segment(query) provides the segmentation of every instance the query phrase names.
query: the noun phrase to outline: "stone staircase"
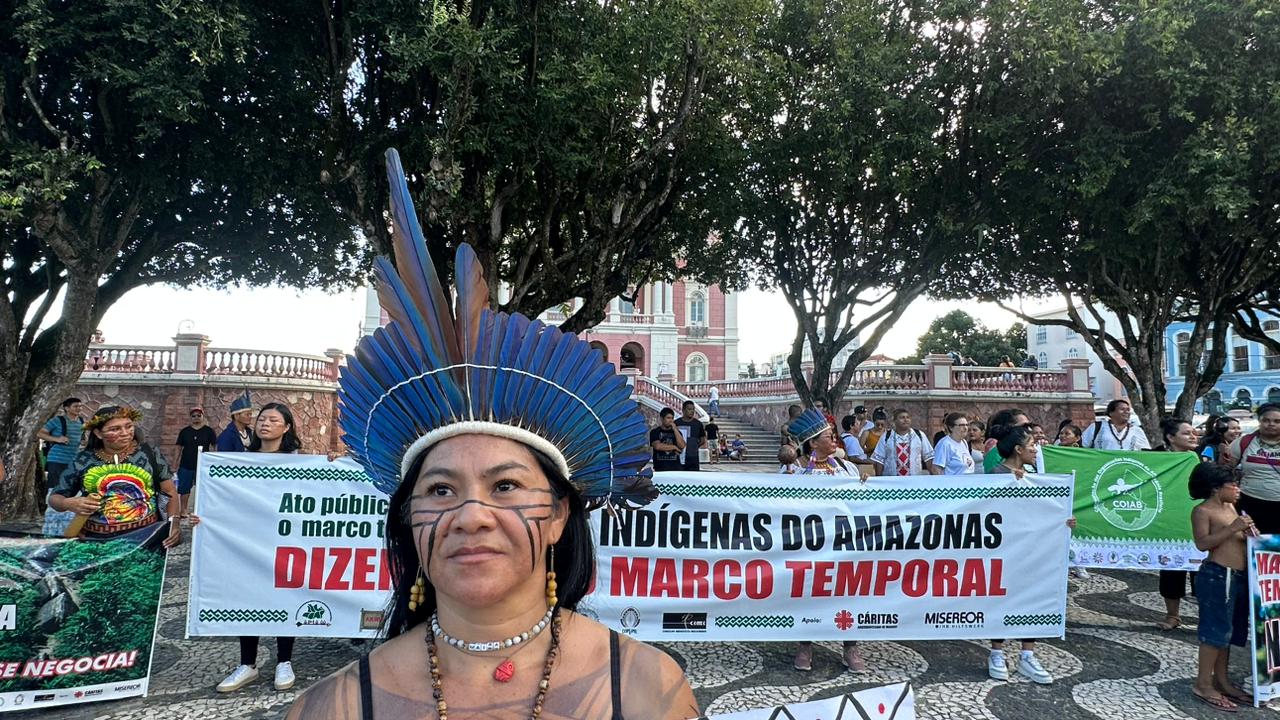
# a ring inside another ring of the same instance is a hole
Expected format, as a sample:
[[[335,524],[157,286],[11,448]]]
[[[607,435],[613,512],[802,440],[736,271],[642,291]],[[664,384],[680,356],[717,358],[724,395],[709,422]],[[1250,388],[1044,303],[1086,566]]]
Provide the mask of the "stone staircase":
[[[753,425],[722,415],[715,418],[721,433],[731,440],[739,433],[748,446],[748,462],[741,463],[724,460],[721,467],[725,469],[731,466],[735,469],[742,465],[742,470],[759,471],[766,466],[770,469],[777,468],[776,457],[779,441],[778,432],[768,432]]]

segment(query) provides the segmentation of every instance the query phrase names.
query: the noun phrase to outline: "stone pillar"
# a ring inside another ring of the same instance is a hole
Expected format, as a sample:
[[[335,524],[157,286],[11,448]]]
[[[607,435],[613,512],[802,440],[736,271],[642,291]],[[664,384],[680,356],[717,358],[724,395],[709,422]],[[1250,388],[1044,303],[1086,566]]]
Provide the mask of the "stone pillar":
[[[1074,392],[1091,393],[1089,373],[1092,363],[1088,358],[1068,358],[1061,361],[1061,365],[1067,374],[1067,391]]]
[[[325,350],[324,355],[330,359],[330,378],[336,382],[339,377],[339,372],[346,354],[343,350],[335,348],[330,348]]]
[[[926,376],[927,386],[931,389],[952,389],[952,372],[953,362],[951,357],[946,354],[929,354],[923,359],[926,367]]]
[[[675,311],[674,284],[669,282],[663,282],[664,294],[664,301],[665,313],[671,316],[674,322]]]
[[[175,352],[174,369],[175,373],[201,375],[204,371],[204,352],[210,341],[209,337],[198,333],[181,333],[172,338],[175,345]]]

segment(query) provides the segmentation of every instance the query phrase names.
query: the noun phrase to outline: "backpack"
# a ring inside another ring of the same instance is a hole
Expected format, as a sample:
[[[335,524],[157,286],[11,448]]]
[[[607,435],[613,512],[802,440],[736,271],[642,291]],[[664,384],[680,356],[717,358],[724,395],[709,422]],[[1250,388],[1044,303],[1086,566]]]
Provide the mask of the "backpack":
[[[1258,432],[1254,431],[1245,435],[1241,439],[1241,454],[1238,462],[1242,465],[1247,454],[1250,446],[1256,438]]]
[[[54,444],[46,441],[42,441],[41,453],[46,462],[49,454]],[[67,437],[68,430],[68,426],[66,418],[63,414],[56,417],[60,421],[62,437]]]

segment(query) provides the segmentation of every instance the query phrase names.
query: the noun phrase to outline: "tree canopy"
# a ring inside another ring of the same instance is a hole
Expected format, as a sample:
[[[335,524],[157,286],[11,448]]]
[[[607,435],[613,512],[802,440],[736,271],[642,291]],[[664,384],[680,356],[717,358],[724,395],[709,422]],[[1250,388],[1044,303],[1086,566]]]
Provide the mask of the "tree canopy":
[[[791,376],[803,400],[841,398],[856,366],[872,353],[909,304],[931,286],[940,265],[974,235],[983,205],[984,171],[973,163],[973,117],[987,111],[985,74],[992,51],[984,14],[990,3],[977,2],[901,4],[868,0],[834,4],[813,0],[784,0],[763,27],[753,61],[754,85],[738,120],[746,145],[739,266],[751,269],[760,284],[779,288],[799,322],[789,363]],[[831,363],[838,351],[860,336],[862,345],[835,376]],[[812,376],[801,369],[801,351],[806,341],[813,352]]]
[[[898,364],[920,364],[927,354],[955,352],[984,366],[997,366],[1006,355],[1019,364],[1027,351],[1027,328],[1020,322],[1003,331],[988,328],[963,310],[954,310],[933,320],[926,331],[919,338],[915,355],[898,359]]]

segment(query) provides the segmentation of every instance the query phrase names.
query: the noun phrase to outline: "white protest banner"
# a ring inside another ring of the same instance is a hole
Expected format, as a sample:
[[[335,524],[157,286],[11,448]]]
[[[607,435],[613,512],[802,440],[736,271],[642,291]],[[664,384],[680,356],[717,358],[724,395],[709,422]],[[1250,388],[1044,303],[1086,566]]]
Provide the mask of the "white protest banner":
[[[1250,642],[1248,646],[1252,653],[1254,704],[1258,706],[1280,695],[1280,534],[1248,538],[1248,559],[1250,619]]]
[[[866,689],[826,699],[760,709],[706,716],[707,720],[916,720],[913,691],[906,682],[892,685]]]
[[[383,539],[388,497],[372,486],[357,462],[344,458],[331,462],[323,456],[241,453],[202,453],[197,476],[198,509],[203,522],[194,530],[187,628],[189,635],[244,635],[334,637],[375,637],[392,585],[384,561]]]
[[[642,509],[592,518],[599,548],[595,591],[582,601],[581,611],[622,632],[646,641],[753,641],[1018,638],[1059,637],[1064,634],[1072,477],[1030,474],[1020,481],[1009,475],[882,477],[861,484],[855,479],[814,476],[671,472],[658,474],[659,500]]]

